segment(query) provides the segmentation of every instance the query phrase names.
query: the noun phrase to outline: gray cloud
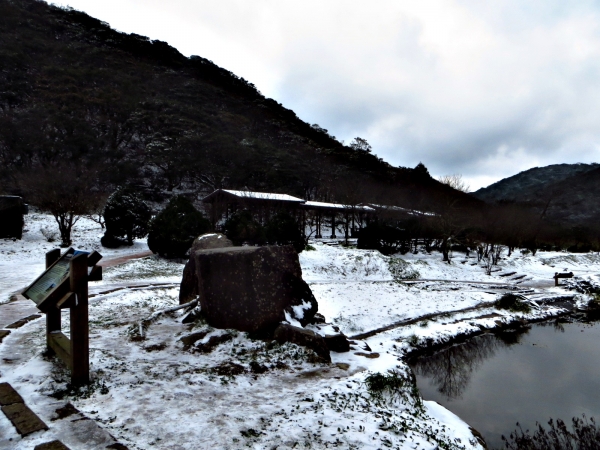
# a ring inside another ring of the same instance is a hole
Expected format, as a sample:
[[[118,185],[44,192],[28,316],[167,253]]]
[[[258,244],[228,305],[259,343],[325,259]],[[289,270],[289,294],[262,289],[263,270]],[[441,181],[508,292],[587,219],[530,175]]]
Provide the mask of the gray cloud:
[[[369,3],[345,0],[291,2],[227,0],[218,2],[115,0],[71,0],[69,4],[107,22],[117,29],[167,41],[186,55],[199,54],[253,82],[266,95],[277,99],[309,123],[318,123],[346,143],[357,135],[367,139],[379,155],[393,164],[413,166],[422,161],[434,175],[462,173],[474,189],[531,167],[562,162],[590,162],[600,160],[600,11],[592,1],[508,1],[482,2],[474,0],[403,2],[384,0]]]

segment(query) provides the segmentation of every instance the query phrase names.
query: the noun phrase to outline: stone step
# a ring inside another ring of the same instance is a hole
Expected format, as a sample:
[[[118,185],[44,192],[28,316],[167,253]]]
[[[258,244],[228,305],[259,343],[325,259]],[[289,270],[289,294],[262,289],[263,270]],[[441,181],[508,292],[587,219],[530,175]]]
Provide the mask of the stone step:
[[[26,436],[37,431],[48,430],[47,426],[24,402],[22,398],[12,387],[9,383],[0,383],[0,403],[2,411],[11,422],[21,436]]]
[[[50,442],[40,444],[34,447],[34,450],[70,450],[69,448],[60,441],[59,440],[55,440]]]

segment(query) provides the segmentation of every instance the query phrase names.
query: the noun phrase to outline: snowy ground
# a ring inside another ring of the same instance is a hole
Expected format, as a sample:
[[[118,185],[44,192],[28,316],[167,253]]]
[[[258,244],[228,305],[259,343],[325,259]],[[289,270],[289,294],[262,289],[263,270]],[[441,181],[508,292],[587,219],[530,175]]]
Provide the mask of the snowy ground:
[[[489,277],[475,259],[455,254],[451,264],[443,263],[438,253],[384,257],[380,253],[314,243],[315,250],[300,254],[303,275],[318,300],[320,313],[350,337],[385,327],[390,329],[356,341],[349,353],[332,353],[332,365],[320,361],[312,352],[290,344],[283,345],[251,339],[247,334],[230,330],[216,330],[201,321],[183,325],[184,310],[162,315],[140,332],[140,322],[156,312],[176,305],[183,264],[150,257],[104,269],[104,281],[90,285],[90,319],[92,386],[84,391],[71,391],[67,385],[68,374],[60,362],[44,356],[44,320],[38,319],[12,332],[0,345],[0,382],[9,382],[25,399],[27,404],[50,425],[50,430],[21,439],[6,418],[0,414],[0,448],[26,449],[56,437],[73,449],[105,448],[105,441],[83,437],[52,421],[55,409],[69,401],[131,449],[294,448],[434,448],[481,449],[466,423],[434,402],[423,402],[414,388],[409,368],[402,359],[406,352],[427,342],[444,342],[459,333],[473,332],[521,317],[534,318],[558,313],[559,308],[543,302],[575,293],[553,285],[553,272],[567,270],[595,282],[600,279],[600,256],[542,252],[534,256],[517,253],[501,261],[497,271]],[[40,214],[26,215],[26,232],[22,241],[0,240],[0,302],[7,302],[13,293],[31,282],[43,269],[43,254],[56,245],[46,242],[39,228],[52,226],[50,217]],[[108,251],[99,246],[101,231],[95,223],[83,219],[75,226],[73,246],[88,250],[97,249],[108,259],[148,249],[144,242],[136,242],[135,247]],[[518,290],[537,303],[529,315],[494,309],[492,302],[508,290]],[[370,391],[368,382],[378,372],[403,386],[391,391]],[[205,336],[187,348],[180,339],[195,332]],[[422,318],[407,326],[402,322]]]

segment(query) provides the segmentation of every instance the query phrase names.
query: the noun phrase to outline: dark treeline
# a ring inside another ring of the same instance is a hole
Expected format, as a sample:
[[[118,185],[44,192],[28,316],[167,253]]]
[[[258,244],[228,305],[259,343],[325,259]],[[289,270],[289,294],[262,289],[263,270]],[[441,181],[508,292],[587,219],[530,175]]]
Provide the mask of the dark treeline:
[[[566,250],[574,252],[600,251],[600,227],[566,225],[550,221],[536,210],[527,206],[510,203],[488,204],[476,211],[458,208],[450,204],[433,214],[409,215],[392,211],[380,213],[377,219],[369,224],[359,235],[358,247],[377,249],[387,254],[417,251],[420,247],[430,251],[440,251],[444,261],[450,261],[453,252],[457,252],[475,255],[481,260],[489,261],[489,267],[496,265],[501,257],[509,256],[516,250],[535,255],[538,250]]]

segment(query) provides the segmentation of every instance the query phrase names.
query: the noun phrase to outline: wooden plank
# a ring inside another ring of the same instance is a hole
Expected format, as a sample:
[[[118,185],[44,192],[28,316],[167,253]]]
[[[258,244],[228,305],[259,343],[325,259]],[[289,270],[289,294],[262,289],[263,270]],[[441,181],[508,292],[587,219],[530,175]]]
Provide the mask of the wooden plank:
[[[73,292],[69,292],[63,296],[56,304],[56,309],[59,309],[70,308],[73,302],[74,302],[75,295]]]
[[[102,280],[102,266],[93,266],[93,267],[88,276],[88,281],[98,281]]]
[[[22,436],[28,435],[37,431],[48,429],[47,425],[30,409],[23,403],[16,403],[0,407],[6,416],[16,428],[18,433]]]
[[[87,263],[88,267],[90,267],[94,266],[102,259],[102,255],[98,252],[97,251],[93,251],[92,253],[88,255]]]
[[[50,347],[63,362],[72,370],[71,343],[69,338],[59,331],[55,331],[48,334],[48,342]]]
[[[46,269],[50,268],[60,257],[60,248],[56,248],[46,253],[45,258],[46,265]]]
[[[0,383],[0,406],[4,406],[16,403],[24,403],[22,398],[12,387],[9,383]]]

